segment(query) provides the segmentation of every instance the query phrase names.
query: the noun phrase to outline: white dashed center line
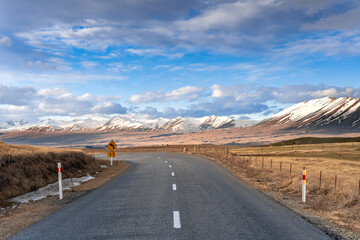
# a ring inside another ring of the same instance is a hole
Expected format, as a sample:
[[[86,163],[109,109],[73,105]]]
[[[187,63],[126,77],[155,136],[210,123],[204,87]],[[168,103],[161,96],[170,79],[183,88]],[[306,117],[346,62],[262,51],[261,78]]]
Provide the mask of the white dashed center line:
[[[171,176],[173,176],[174,178],[175,174],[174,172],[173,172],[171,172]]]
[[[162,157],[158,157],[156,158],[160,160],[161,158]]]
[[[165,160],[165,163],[169,162]]]
[[[180,218],[180,214],[179,211],[173,211],[174,224],[174,228],[181,228]]]
[[[176,191],[177,189],[177,188],[176,184],[173,184],[173,190]]]
[[[169,168],[172,168],[172,165],[169,165]]]

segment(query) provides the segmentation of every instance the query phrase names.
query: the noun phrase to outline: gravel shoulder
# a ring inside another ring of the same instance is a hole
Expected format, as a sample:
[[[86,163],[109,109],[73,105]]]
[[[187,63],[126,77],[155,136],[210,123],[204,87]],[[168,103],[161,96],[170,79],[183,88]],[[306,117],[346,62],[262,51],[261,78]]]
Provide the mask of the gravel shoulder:
[[[45,217],[69,204],[71,202],[87,193],[93,189],[97,188],[119,175],[125,172],[129,168],[130,164],[123,161],[115,161],[113,166],[106,169],[96,175],[94,179],[75,187],[70,191],[64,192],[64,200],[59,200],[57,196],[49,197],[45,199],[38,201],[25,204],[16,204],[5,209],[5,213],[0,218],[0,239],[2,240],[7,238],[19,231],[37,222]]]

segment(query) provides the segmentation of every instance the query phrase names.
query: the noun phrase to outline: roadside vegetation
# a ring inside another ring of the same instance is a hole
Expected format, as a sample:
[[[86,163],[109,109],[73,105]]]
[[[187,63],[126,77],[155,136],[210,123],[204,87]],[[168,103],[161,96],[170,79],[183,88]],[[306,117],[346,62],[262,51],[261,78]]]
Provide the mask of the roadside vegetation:
[[[42,147],[36,147],[4,144],[0,142],[0,207],[8,205],[9,203],[5,201],[19,195],[36,190],[49,184],[57,181],[57,164],[58,162],[62,163],[63,178],[81,177],[87,174],[92,174],[101,170],[100,166],[101,162],[96,160],[93,156],[84,153],[78,150],[60,149],[54,149]]]

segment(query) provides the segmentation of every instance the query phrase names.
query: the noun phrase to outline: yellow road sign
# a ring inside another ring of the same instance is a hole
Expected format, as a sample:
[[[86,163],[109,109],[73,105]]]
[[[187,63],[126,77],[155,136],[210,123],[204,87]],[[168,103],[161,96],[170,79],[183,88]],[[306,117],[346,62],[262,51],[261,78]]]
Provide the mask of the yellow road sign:
[[[111,151],[112,152],[108,152],[108,156],[109,158],[114,157],[115,157],[115,152]]]
[[[117,145],[116,144],[112,139],[111,141],[107,146],[110,151],[114,151]]]

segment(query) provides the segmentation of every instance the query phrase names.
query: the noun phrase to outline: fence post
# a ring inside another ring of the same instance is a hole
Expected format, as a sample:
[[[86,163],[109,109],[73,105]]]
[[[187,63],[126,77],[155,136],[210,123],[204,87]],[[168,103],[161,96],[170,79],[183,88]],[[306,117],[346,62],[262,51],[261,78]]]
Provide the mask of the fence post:
[[[280,163],[280,173],[282,169],[282,160]]]
[[[186,147],[184,147],[183,150],[183,154],[187,153],[186,152]]]
[[[272,165],[273,161],[272,158],[270,164],[270,169],[272,169]]]
[[[59,198],[60,200],[63,199],[63,195],[62,180],[62,174],[61,163],[58,163],[58,174],[59,190]]]
[[[319,181],[320,179],[319,189],[321,189],[322,179],[322,171],[320,171],[320,176]]]
[[[303,171],[302,186],[302,202],[305,202],[306,200],[306,171],[304,166]]]
[[[292,163],[290,163],[290,168],[289,172],[290,170],[290,176],[292,172]]]
[[[337,188],[337,174],[335,174],[335,191]]]
[[[264,167],[264,156],[262,159],[262,170]]]
[[[359,180],[358,191],[358,195],[360,195],[360,178]]]

